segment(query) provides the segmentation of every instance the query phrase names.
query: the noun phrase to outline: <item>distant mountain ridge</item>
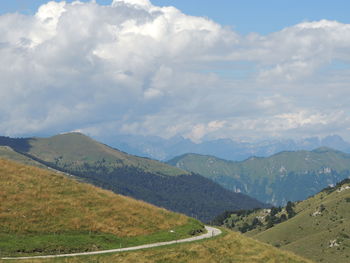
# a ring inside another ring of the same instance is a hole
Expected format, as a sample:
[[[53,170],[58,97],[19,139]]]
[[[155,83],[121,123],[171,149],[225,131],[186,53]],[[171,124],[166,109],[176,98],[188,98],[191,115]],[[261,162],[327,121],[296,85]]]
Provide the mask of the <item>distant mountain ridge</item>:
[[[283,152],[267,157],[252,157],[244,161],[239,162],[229,161],[212,156],[193,154],[186,154],[172,159],[168,163],[179,168],[199,174],[211,179],[228,189],[247,194],[265,202],[277,205],[285,205],[287,201],[303,200],[309,196],[314,194],[329,185],[333,185],[342,180],[350,176],[350,155],[342,152],[325,147],[310,151]]]
[[[200,143],[195,143],[190,140],[179,136],[168,139],[152,136],[121,135],[117,135],[113,137],[104,138],[103,141],[108,144],[119,149],[135,155],[148,157],[162,161],[169,160],[177,156],[188,153],[195,153],[205,155],[212,155],[227,160],[242,161],[252,156],[267,157],[282,151],[291,151],[306,150],[310,151],[320,147],[327,147],[350,153],[350,143],[343,140],[343,138],[337,135],[333,135],[322,138],[314,137],[296,140],[288,139],[277,139],[265,140],[257,142],[248,142],[236,141],[229,139],[206,140]]]
[[[154,160],[135,156],[122,152],[100,143],[80,133],[69,133],[46,138],[40,138],[16,139],[0,137],[0,143],[5,144],[10,142],[17,152],[35,161],[58,170],[66,172],[98,186],[109,190],[154,204],[177,212],[181,212],[204,221],[208,221],[218,214],[226,210],[233,210],[247,208],[264,207],[266,205],[246,195],[235,193],[226,189],[206,178]]]

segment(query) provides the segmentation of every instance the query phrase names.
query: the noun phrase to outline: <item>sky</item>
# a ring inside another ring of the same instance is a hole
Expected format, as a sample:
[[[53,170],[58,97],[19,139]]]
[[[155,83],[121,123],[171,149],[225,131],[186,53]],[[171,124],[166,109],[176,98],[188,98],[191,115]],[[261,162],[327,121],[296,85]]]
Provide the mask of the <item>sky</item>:
[[[268,0],[264,1],[258,0],[159,0],[153,0],[152,3],[158,6],[174,6],[179,9],[184,13],[189,15],[207,17],[224,26],[228,26],[243,34],[255,32],[262,34],[268,34],[296,24],[305,21],[315,21],[324,19],[331,20],[336,20],[343,23],[350,23],[350,18],[347,11],[350,9],[350,2],[346,0],[335,0],[331,1],[325,0]],[[0,6],[0,14],[18,12],[25,14],[34,14],[41,5],[47,3],[49,0],[14,0],[10,1],[1,1]],[[112,0],[96,0],[95,2],[101,5],[110,5]],[[75,0],[68,0],[68,4]],[[90,0],[85,0],[81,2],[90,2]]]
[[[222,1],[168,0],[113,0],[52,2],[29,0],[18,0],[0,2],[0,99],[0,134],[10,136],[50,135],[72,131],[81,131],[91,136],[101,138],[115,134],[153,135],[168,138],[179,135],[197,142],[219,138],[254,140],[268,138],[300,138],[338,134],[349,140],[350,120],[350,105],[348,101],[350,93],[350,18],[345,12],[350,9],[350,1],[252,0]]]

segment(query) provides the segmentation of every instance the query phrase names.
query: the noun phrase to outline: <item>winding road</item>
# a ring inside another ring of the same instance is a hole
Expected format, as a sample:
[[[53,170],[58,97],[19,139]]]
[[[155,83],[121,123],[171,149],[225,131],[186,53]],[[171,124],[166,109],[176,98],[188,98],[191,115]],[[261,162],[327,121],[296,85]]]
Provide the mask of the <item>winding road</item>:
[[[220,229],[208,226],[205,226],[207,233],[197,236],[189,238],[171,241],[154,243],[131,247],[115,249],[98,251],[89,252],[75,253],[70,254],[48,255],[43,256],[21,257],[10,257],[0,258],[4,260],[6,259],[11,260],[27,259],[46,258],[69,257],[88,255],[95,255],[99,254],[112,253],[130,251],[157,247],[174,244],[180,243],[191,242],[209,238],[220,235],[222,232]]]

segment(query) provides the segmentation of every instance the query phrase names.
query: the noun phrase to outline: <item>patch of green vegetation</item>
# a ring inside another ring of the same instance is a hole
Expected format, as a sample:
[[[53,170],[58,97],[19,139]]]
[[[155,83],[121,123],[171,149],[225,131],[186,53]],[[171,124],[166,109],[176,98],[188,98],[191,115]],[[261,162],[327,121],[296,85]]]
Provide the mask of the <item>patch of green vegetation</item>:
[[[196,220],[190,218],[187,224],[185,225],[175,227],[169,230],[163,230],[152,234],[130,237],[118,237],[115,235],[103,233],[75,232],[52,234],[10,234],[0,233],[0,257],[11,256],[28,256],[33,255],[60,254],[101,250],[129,247],[152,243],[168,241],[180,239],[203,233],[205,230],[203,224]]]
[[[228,211],[220,215],[212,221],[212,224],[217,225],[224,226],[230,229],[244,233],[255,230],[255,232],[259,231],[260,232],[264,230],[272,227],[287,220],[289,218],[295,217],[294,205],[293,201],[288,203],[286,207],[274,207],[267,209],[242,210],[236,211]]]

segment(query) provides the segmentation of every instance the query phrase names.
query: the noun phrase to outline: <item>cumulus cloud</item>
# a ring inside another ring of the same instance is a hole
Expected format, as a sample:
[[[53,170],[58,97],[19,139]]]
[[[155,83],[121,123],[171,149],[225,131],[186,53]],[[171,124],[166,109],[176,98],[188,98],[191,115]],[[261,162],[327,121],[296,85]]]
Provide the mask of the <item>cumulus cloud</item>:
[[[148,0],[113,0],[110,6],[101,6],[93,2],[83,3],[78,1],[71,3],[51,1],[39,8],[35,15],[8,14],[0,16],[0,76],[1,80],[0,133],[13,136],[44,133],[51,134],[78,129],[102,138],[104,134],[129,133],[167,137],[181,135],[196,141],[207,138],[230,137],[303,136],[342,133],[350,128],[348,97],[350,50],[350,25],[324,20],[312,22],[304,22],[268,35],[251,34],[243,36],[206,18],[189,16],[174,7],[157,7]]]

